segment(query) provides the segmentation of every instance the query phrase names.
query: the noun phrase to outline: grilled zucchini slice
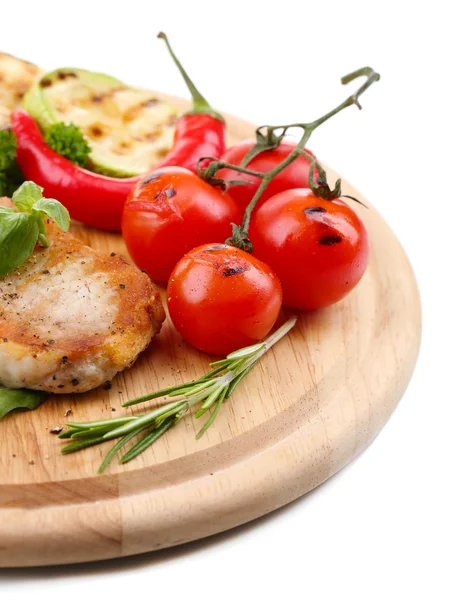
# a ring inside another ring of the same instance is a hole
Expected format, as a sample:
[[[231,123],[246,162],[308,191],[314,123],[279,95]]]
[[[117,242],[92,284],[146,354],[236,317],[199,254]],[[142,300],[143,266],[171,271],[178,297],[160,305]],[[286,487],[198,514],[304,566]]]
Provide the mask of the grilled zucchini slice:
[[[122,82],[107,75],[74,68],[62,68],[45,75],[31,87],[23,99],[23,106],[35,119],[43,130],[56,122],[73,123],[79,127],[92,148],[89,167],[96,172],[117,177],[127,177],[145,173],[162,159],[172,147],[177,116],[177,110],[154,93],[127,86]]]
[[[19,106],[25,93],[35,80],[40,76],[41,72],[39,68],[33,64],[5,53],[0,52],[0,129],[8,128],[10,121],[10,112]]]

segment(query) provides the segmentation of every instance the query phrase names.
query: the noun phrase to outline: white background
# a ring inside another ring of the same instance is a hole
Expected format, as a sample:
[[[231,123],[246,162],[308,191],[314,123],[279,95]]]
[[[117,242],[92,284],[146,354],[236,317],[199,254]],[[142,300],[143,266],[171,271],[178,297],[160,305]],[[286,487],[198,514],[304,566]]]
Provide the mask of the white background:
[[[310,2],[205,1],[61,2],[2,2],[0,49],[27,58],[45,67],[77,66],[104,71],[130,82],[185,96],[186,90],[156,34],[164,29],[196,82],[215,107],[261,124],[314,119],[346,97],[338,77],[368,63],[382,73],[382,79],[362,98],[363,112],[351,108],[317,131],[310,145],[318,155],[351,182],[381,211],[402,242],[417,273],[423,304],[424,332],[421,353],[415,375],[397,411],[374,443],[353,463],[314,492],[274,514],[235,531],[179,549],[98,564],[58,568],[0,571],[0,598],[111,597],[246,598],[395,599],[447,598],[457,600],[473,598],[472,391],[472,241],[473,237],[472,128],[473,97],[471,90],[473,49],[468,0],[372,2],[366,0]]]

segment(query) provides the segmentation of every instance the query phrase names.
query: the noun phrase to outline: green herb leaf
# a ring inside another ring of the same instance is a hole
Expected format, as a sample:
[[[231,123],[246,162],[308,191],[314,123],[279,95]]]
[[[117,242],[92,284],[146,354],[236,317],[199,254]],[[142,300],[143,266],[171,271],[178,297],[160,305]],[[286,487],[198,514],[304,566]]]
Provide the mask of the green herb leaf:
[[[41,198],[33,204],[32,208],[33,212],[36,212],[46,216],[52,218],[63,231],[68,231],[70,224],[70,216],[68,211],[58,200],[47,198]]]
[[[44,137],[46,144],[56,152],[76,164],[83,167],[87,164],[91,148],[79,128],[75,125],[71,124],[66,124],[61,122],[54,124],[48,128]]]
[[[0,205],[0,213],[3,214],[16,214],[17,212],[15,209],[7,207]],[[0,239],[1,241],[1,237]]]
[[[43,188],[31,181],[26,181],[13,193],[12,198],[13,203],[22,211],[26,212],[30,212],[35,203],[42,198],[42,194]]]
[[[45,217],[49,217],[55,221],[62,230],[67,231],[70,224],[70,217],[66,208],[56,200],[42,197],[43,188],[30,181],[25,181],[13,194],[12,199],[18,210],[0,206],[0,278],[23,264],[33,252],[36,244],[40,242],[45,248],[50,246],[44,221]]]
[[[8,209],[0,210],[0,278],[23,264],[32,253],[38,238],[39,232],[38,220],[31,214],[17,212]]]
[[[33,410],[36,408],[45,400],[47,393],[40,391],[21,389],[10,389],[0,386],[0,420],[8,413],[17,409],[24,409]]]
[[[227,356],[227,360],[232,360],[246,358],[254,355],[258,352],[264,348],[264,343],[265,342],[246,347],[231,353]]]

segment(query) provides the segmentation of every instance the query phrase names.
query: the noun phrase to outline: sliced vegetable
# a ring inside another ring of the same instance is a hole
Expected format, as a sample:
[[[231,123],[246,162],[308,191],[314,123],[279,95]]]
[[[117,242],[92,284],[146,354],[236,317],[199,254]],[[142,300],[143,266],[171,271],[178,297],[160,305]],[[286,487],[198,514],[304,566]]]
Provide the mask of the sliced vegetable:
[[[56,200],[42,197],[42,188],[30,181],[26,181],[13,193],[12,200],[17,209],[0,206],[0,278],[23,264],[33,252],[37,242],[48,248],[49,244],[44,223],[44,219],[49,217],[57,223],[59,227],[65,231],[69,228],[70,218],[66,209]]]
[[[44,392],[40,391],[24,389],[11,389],[1,386],[0,387],[0,419],[13,410],[22,409],[33,410],[39,406],[44,401],[48,394]]]
[[[97,172],[116,177],[129,177],[145,173],[165,157],[172,148],[178,110],[162,99],[155,93],[131,87],[116,79],[107,75],[74,68],[62,68],[46,74],[28,90],[23,99],[23,106],[37,121],[44,133],[50,126],[59,122],[77,125],[92,148],[90,156],[90,168]]]
[[[115,439],[122,438],[110,449],[98,471],[103,472],[115,455],[133,439],[144,432],[143,437],[137,441],[122,456],[119,462],[126,463],[135,458],[161,437],[169,429],[177,423],[196,406],[201,405],[194,414],[195,418],[199,418],[208,411],[212,411],[195,439],[200,439],[213,423],[224,401],[231,395],[238,384],[251,370],[263,355],[293,328],[296,323],[296,317],[292,317],[263,342],[230,354],[224,359],[211,364],[212,370],[198,380],[163,389],[127,402],[123,406],[127,407],[166,396],[183,396],[183,398],[170,402],[142,415],[108,419],[86,423],[66,423],[71,428],[59,434],[60,439],[73,439],[73,441],[62,449],[62,453],[66,454]]]
[[[10,122],[10,115],[11,111],[18,107],[24,94],[32,84],[40,75],[40,69],[31,63],[20,59],[8,54],[0,52],[0,130],[9,126]]]

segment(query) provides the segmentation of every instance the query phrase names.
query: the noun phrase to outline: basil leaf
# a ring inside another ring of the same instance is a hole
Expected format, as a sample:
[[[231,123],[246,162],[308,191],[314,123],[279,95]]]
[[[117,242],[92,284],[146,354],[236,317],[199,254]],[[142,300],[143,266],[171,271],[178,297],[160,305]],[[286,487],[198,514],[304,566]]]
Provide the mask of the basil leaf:
[[[42,194],[43,188],[31,181],[26,181],[12,194],[12,202],[22,211],[29,212],[35,203],[42,198]]]
[[[45,399],[48,394],[45,392],[33,390],[21,389],[10,389],[0,386],[0,420],[9,412],[16,409],[27,409],[32,410],[38,407]]]
[[[1,206],[0,204],[0,213],[12,214],[12,213],[16,214],[17,211],[14,209],[7,207]]]
[[[2,277],[14,269],[23,264],[32,253],[38,239],[39,231],[38,218],[30,214],[15,212],[0,211],[0,277]]]
[[[41,198],[32,205],[32,210],[52,218],[63,231],[68,231],[70,224],[70,216],[68,211],[61,203],[54,199],[46,198]]]
[[[25,181],[12,195],[13,203],[18,207],[18,212],[8,207],[0,207],[0,277],[2,277],[25,262],[32,253],[38,240],[42,243],[43,247],[48,247],[50,243],[44,223],[44,219],[48,217],[55,221],[63,231],[68,231],[70,224],[70,217],[66,208],[58,200],[42,197],[43,188],[31,181]]]

